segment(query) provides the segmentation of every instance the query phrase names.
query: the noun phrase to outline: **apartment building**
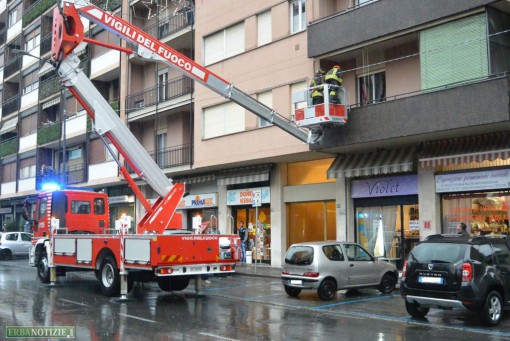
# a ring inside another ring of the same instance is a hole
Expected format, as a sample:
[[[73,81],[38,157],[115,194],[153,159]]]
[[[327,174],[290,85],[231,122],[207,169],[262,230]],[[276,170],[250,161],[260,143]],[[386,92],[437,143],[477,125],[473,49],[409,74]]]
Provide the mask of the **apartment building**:
[[[93,45],[79,46],[78,54],[89,77],[165,173],[176,182],[186,182],[188,194],[180,204],[184,228],[218,226],[221,232],[236,232],[240,222],[261,226],[251,232],[258,260],[278,267],[289,244],[302,241],[335,239],[361,242],[371,253],[401,265],[412,245],[429,234],[453,232],[457,222],[466,221],[470,231],[506,233],[510,203],[509,92],[510,36],[509,1],[467,0],[460,2],[405,0],[346,0],[174,1],[167,2],[111,1],[100,3],[204,66],[292,121],[293,113],[292,93],[304,90],[316,69],[341,65],[349,110],[348,122],[342,126],[325,126],[320,140],[308,146],[282,130],[199,84],[195,84],[168,66]],[[24,199],[53,179],[64,185],[106,191],[110,197],[112,222],[123,212],[140,219],[145,212],[118,174],[116,164],[98,138],[81,105],[60,86],[52,68],[34,58],[16,53],[19,49],[41,58],[49,57],[53,1],[4,1],[0,1],[0,88],[2,107],[0,122],[0,224],[22,229],[21,211]],[[84,20],[89,37],[119,45],[119,38]],[[136,182],[149,200],[158,197],[142,180]],[[253,193],[261,196],[261,206],[252,207]]]

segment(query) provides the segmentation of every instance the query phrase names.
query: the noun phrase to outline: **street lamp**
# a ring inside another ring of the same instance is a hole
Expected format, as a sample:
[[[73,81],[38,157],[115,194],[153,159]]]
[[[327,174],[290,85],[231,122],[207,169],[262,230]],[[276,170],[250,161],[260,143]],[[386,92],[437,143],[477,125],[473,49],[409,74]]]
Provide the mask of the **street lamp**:
[[[29,56],[31,57],[47,63],[48,63],[55,68],[56,68],[56,63],[52,60],[44,59],[37,56],[35,56],[23,50],[17,49],[12,49],[11,52],[15,54],[19,54]]]

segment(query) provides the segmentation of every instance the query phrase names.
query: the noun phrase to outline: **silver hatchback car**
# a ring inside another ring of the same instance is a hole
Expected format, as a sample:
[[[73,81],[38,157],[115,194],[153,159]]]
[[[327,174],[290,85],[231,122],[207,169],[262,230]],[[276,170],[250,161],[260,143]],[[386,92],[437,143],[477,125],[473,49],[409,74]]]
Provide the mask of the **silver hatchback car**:
[[[28,233],[22,232],[0,232],[0,260],[10,259],[14,256],[28,256],[30,248],[32,245],[32,235]]]
[[[388,262],[377,260],[358,244],[347,242],[325,241],[323,242],[306,242],[292,245],[287,251],[281,277],[286,293],[290,296],[298,296],[303,289],[311,289],[316,290],[320,298],[327,301],[334,298],[337,290],[370,287],[374,287],[383,293],[389,293],[394,290],[398,279],[398,272],[395,266]]]

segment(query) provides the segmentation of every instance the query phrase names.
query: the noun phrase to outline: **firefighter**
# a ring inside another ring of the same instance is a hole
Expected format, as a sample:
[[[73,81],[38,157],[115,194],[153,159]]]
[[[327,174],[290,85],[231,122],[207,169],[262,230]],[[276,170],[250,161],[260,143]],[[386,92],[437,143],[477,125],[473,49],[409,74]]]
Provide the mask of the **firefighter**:
[[[343,81],[342,76],[343,72],[340,66],[336,65],[325,75],[325,83],[332,85],[329,92],[329,99],[331,103],[340,103],[340,93],[338,87],[342,85]]]
[[[310,96],[311,96],[313,105],[320,104],[324,103],[324,91],[322,86],[311,90]],[[320,68],[316,70],[315,77],[311,80],[310,87],[321,86],[324,82],[324,76],[325,72]]]

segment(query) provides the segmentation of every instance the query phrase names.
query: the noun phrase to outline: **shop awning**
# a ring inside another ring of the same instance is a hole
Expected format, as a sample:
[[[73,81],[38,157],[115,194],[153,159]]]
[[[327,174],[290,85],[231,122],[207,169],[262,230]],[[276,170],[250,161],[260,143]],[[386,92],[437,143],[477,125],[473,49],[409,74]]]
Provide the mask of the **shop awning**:
[[[338,156],[328,170],[327,173],[328,178],[335,178],[344,177],[348,178],[353,177],[395,173],[410,172],[413,170],[413,163],[415,159],[415,148],[404,148],[402,149],[395,149],[355,154],[343,154]]]
[[[208,182],[216,180],[216,175],[214,174],[204,174],[206,175],[201,175],[183,178],[177,179],[173,179],[175,183],[179,183],[194,184]]]
[[[16,126],[18,122],[18,117],[15,117],[4,122],[1,127],[0,130],[0,135],[2,135],[12,131],[16,129]]]
[[[504,132],[495,133],[477,136],[464,137],[438,141],[426,142],[419,156],[421,167],[426,168],[434,168],[439,165],[446,166],[453,164],[458,164],[474,162],[493,161],[498,159],[505,160],[510,159],[510,133]]]
[[[259,165],[237,168],[221,171],[219,172],[218,176],[217,185],[227,185],[247,183],[253,182],[268,181],[270,177],[270,172],[273,164],[263,164]]]
[[[47,102],[42,105],[42,109],[46,109],[52,106],[56,105],[60,103],[61,97],[59,96]]]

